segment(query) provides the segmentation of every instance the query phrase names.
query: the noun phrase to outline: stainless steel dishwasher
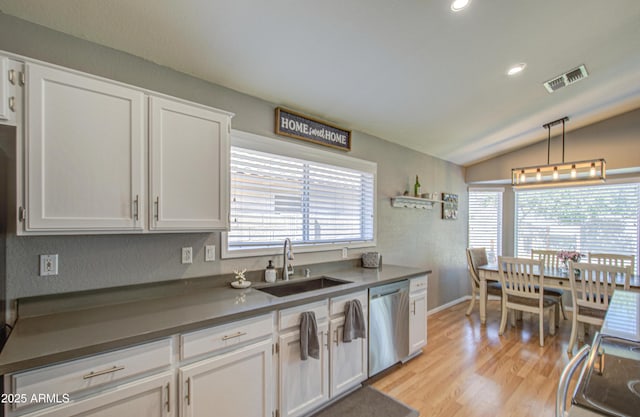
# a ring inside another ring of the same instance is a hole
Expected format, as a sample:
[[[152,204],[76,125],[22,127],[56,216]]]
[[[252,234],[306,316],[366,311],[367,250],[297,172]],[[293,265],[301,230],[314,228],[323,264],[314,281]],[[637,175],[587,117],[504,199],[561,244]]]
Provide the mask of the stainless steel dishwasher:
[[[407,357],[409,349],[409,280],[369,288],[369,373],[370,377],[384,370]]]

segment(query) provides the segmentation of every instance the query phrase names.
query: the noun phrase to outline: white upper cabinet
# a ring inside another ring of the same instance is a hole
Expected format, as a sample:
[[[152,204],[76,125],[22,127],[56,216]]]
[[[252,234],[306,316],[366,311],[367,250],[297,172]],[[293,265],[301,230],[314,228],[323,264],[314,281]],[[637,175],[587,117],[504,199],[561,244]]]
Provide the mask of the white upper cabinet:
[[[230,118],[229,114],[202,107],[168,99],[151,96],[149,100],[150,127],[149,138],[150,165],[149,169],[150,189],[149,201],[150,221],[150,229],[159,231],[228,229],[228,196],[229,146]]]
[[[26,104],[25,161],[26,231],[61,232],[105,232],[143,230],[145,225],[144,209],[145,195],[145,96],[143,92],[101,79],[27,62]]]
[[[0,124],[15,124],[16,120],[17,107],[19,106],[19,98],[17,97],[21,76],[21,70],[16,68],[16,62],[0,54]]]
[[[17,234],[33,235],[211,231],[229,229],[229,201],[230,113],[72,70],[25,59],[25,79],[24,87],[21,67],[14,60],[0,55],[0,123],[16,124],[16,208]]]
[[[0,121],[6,122],[9,118],[9,96],[8,89],[9,91],[8,68],[8,61],[9,63],[8,57],[0,56]]]

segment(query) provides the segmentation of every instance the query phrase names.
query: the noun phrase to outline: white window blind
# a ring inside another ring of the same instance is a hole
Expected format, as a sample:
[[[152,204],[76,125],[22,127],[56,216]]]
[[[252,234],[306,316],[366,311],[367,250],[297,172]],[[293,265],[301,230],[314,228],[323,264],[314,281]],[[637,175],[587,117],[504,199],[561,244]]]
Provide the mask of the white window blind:
[[[520,257],[530,257],[530,249],[576,250],[585,254],[592,252],[626,254],[636,256],[635,270],[638,270],[638,254],[640,203],[640,184],[607,184],[609,185],[516,191],[516,217],[515,221],[516,243],[516,254]]]
[[[281,247],[285,238],[290,238],[294,244],[307,245],[346,244],[352,242],[374,241],[374,174],[344,167],[240,147],[231,146],[231,183],[230,230],[227,236],[228,251],[257,248]]]
[[[491,264],[497,262],[497,256],[502,254],[502,212],[503,190],[479,190],[469,189],[469,220],[468,231],[469,247],[486,247],[488,260]]]

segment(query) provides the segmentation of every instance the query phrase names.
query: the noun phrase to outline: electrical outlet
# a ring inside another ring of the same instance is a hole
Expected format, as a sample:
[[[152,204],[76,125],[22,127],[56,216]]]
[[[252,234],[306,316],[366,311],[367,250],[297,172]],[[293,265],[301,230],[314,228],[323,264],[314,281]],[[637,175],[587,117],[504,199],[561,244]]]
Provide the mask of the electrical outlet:
[[[348,255],[348,248],[344,247],[343,249],[342,247],[342,257],[343,259],[347,259]]]
[[[52,255],[40,255],[40,276],[47,276],[58,275],[58,257],[57,253]]]
[[[205,262],[210,262],[215,261],[215,245],[205,245]]]
[[[192,247],[185,247],[183,248],[182,249],[182,264],[191,264],[192,262],[192,255],[193,255],[192,251]]]

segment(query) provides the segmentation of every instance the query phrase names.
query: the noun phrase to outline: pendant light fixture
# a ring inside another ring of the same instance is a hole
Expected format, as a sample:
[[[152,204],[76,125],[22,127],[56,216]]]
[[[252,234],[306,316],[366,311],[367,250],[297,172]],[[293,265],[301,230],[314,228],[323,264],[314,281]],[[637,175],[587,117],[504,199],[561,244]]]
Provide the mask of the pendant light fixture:
[[[571,162],[565,163],[564,155],[565,147],[565,122],[569,120],[567,116],[562,118],[548,123],[542,126],[548,130],[547,151],[547,164],[543,165],[515,168],[512,169],[512,186],[515,188],[530,188],[559,186],[584,185],[606,182],[606,163],[604,159],[597,159]],[[550,164],[550,157],[551,127],[561,123],[562,125],[562,163]]]

